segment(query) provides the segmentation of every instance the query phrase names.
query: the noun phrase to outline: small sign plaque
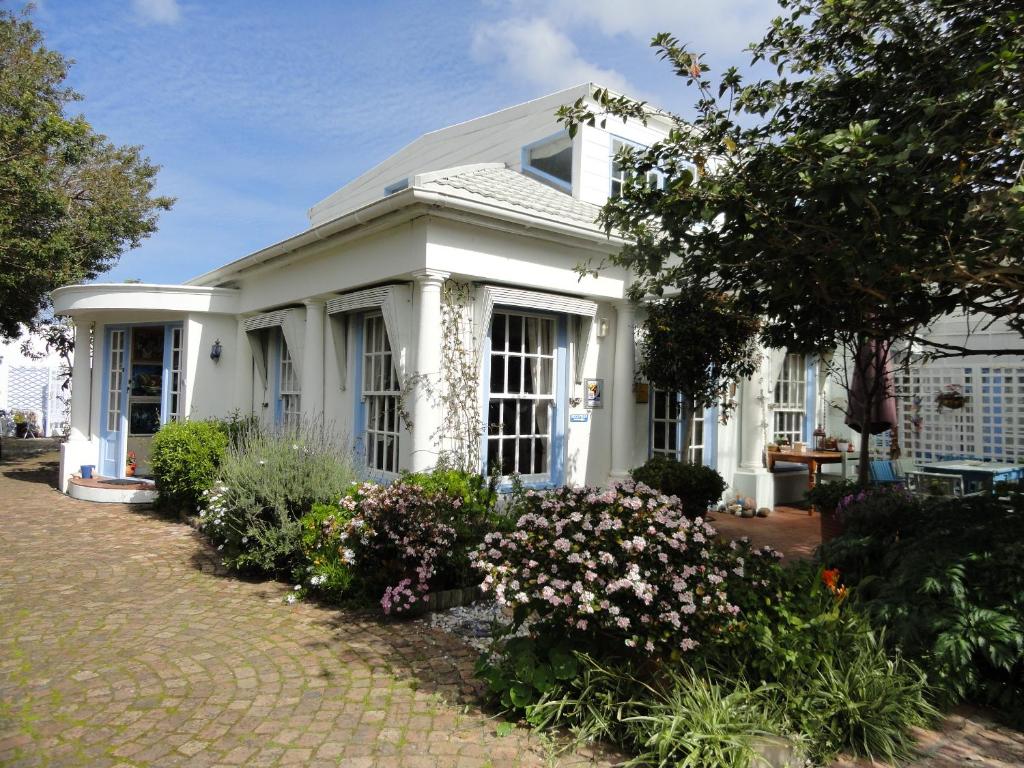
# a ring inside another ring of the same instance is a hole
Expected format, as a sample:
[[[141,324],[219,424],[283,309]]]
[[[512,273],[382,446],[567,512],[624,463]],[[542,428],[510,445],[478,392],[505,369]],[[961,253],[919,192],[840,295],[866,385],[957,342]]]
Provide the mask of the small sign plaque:
[[[584,379],[585,407],[589,409],[598,409],[603,408],[603,399],[604,379]]]
[[[589,414],[585,413],[576,413],[569,415],[569,421],[573,423],[585,423],[589,421]]]

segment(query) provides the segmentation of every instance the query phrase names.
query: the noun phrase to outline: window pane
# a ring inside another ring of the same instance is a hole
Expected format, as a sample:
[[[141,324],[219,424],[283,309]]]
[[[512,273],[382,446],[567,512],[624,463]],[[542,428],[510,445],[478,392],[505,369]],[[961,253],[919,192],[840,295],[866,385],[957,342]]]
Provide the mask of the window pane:
[[[516,441],[514,438],[510,439],[505,438],[502,442],[502,452],[501,471],[502,475],[510,475],[516,471],[515,461],[516,455]]]
[[[505,315],[499,313],[495,313],[493,318],[492,335],[491,333],[492,345],[492,351],[504,351],[506,348],[506,319]]]
[[[523,325],[524,318],[520,316],[508,316],[508,350],[511,352],[522,352],[524,343],[523,332]]]
[[[491,393],[505,393],[505,361],[506,359],[504,355],[492,355],[491,360],[491,366],[490,379],[491,377],[490,390]]]
[[[499,435],[500,431],[501,419],[500,414],[502,403],[500,400],[493,400],[489,403],[488,412],[488,435]]]
[[[524,359],[518,356],[508,357],[508,387],[507,392],[511,394],[517,394],[521,392],[522,360]]]
[[[528,161],[531,166],[558,179],[567,183],[571,183],[572,164],[572,141],[567,135],[556,139],[546,144],[530,149],[528,153]]]

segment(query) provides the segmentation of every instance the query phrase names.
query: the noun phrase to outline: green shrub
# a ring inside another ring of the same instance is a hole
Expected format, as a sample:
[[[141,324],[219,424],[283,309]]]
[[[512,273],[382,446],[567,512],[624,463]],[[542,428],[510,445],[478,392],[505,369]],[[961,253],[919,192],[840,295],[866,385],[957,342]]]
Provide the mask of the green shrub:
[[[885,647],[850,600],[838,572],[824,572],[809,563],[785,569],[763,558],[745,558],[748,579],[734,582],[728,595],[741,610],[733,623],[702,642],[696,651],[679,659],[613,655],[598,647],[599,656],[576,653],[576,663],[566,662],[567,650],[579,651],[575,639],[531,624],[531,637],[499,640],[478,668],[494,698],[507,709],[523,714],[533,725],[567,727],[585,739],[609,740],[634,755],[637,765],[673,765],[691,755],[689,765],[749,765],[753,734],[793,737],[811,757],[824,764],[840,750],[891,762],[908,756],[912,748],[911,726],[926,724],[937,714],[929,701],[922,671]]]
[[[564,643],[545,649],[530,638],[509,639],[497,664],[483,667],[483,676],[492,692],[498,693],[505,708],[521,713],[536,728],[568,728],[578,742],[613,743],[633,756],[626,766],[692,766],[696,768],[745,768],[759,764],[755,750],[759,738],[787,735],[788,722],[778,695],[770,687],[752,688],[744,682],[707,674],[685,665],[661,667],[656,680],[633,661],[621,659],[600,661],[584,653],[575,653]],[[804,739],[797,734],[789,737],[799,753]]]
[[[304,556],[309,565],[302,576],[304,587],[331,599],[347,597],[380,603],[385,613],[405,614],[431,591],[478,585],[481,577],[472,565],[472,552],[504,518],[496,512],[496,482],[461,470],[443,469],[430,473],[404,474],[388,486],[365,483],[351,486],[337,505],[316,507],[302,519]]]
[[[216,421],[183,421],[167,423],[154,435],[151,448],[150,463],[157,483],[159,507],[166,510],[195,513],[205,506],[205,495],[213,486],[228,443],[227,435]]]
[[[849,532],[822,548],[822,561],[844,571],[856,590],[859,601],[877,627],[886,627],[888,641],[928,670],[930,683],[938,688],[943,704],[952,705],[964,699],[992,705],[1016,723],[1024,723],[1024,510],[1018,496],[1010,504],[987,498],[961,499],[905,505],[902,514],[880,514],[873,504],[854,504],[845,511]]]
[[[301,549],[306,568],[304,588],[314,591],[330,600],[336,601],[347,596],[353,584],[354,574],[350,564],[351,558],[346,555],[340,540],[340,534],[347,526],[351,518],[351,513],[337,504],[313,504],[311,511],[301,518]]]
[[[714,469],[702,465],[679,462],[667,456],[657,455],[631,472],[634,481],[645,484],[667,495],[678,496],[686,513],[692,517],[703,515],[708,506],[719,502],[727,484]]]
[[[209,507],[203,515],[202,527],[224,553],[224,562],[233,569],[256,574],[281,576],[288,575],[300,565],[302,527],[299,521],[315,504],[336,501],[353,482],[354,472],[348,455],[341,450],[341,440],[318,425],[304,425],[278,434],[257,430],[243,431],[225,454],[217,484],[211,493]]]

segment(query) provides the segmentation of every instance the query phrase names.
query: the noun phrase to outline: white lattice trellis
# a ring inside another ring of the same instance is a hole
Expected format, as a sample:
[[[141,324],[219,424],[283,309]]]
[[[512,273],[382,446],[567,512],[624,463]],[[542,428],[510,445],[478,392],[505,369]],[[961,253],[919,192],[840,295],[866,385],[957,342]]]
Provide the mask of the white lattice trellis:
[[[59,429],[63,418],[61,404],[57,398],[60,388],[57,371],[51,368],[23,366],[25,367],[12,367],[8,370],[7,395],[7,408],[11,410],[31,411],[37,414],[38,422],[44,433],[48,435]]]
[[[933,365],[914,366],[897,374],[901,439],[905,456],[919,463],[947,458],[978,458],[996,461],[1016,462],[1024,458],[1024,365],[989,364],[958,367]],[[964,407],[958,409],[940,408],[935,396],[955,386],[965,397]]]

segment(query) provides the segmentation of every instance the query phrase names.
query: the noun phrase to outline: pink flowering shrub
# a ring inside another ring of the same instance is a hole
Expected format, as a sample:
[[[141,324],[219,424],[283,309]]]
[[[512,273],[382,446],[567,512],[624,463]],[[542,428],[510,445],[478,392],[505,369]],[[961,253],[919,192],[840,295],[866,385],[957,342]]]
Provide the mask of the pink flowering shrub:
[[[385,614],[406,612],[420,600],[425,600],[440,562],[456,543],[456,530],[448,521],[452,508],[452,500],[443,494],[433,493],[413,483],[399,481],[387,486],[364,483],[339,501],[342,512],[352,516],[338,536],[338,547],[343,559],[352,569],[364,592],[378,597]]]
[[[498,603],[513,608],[518,622],[530,616],[533,632],[587,640],[606,650],[665,655],[688,651],[731,625],[740,610],[730,598],[730,588],[747,588],[749,560],[771,559],[769,553],[752,553],[747,545],[717,543],[715,530],[701,517],[687,518],[676,497],[668,497],[644,485],[627,483],[604,490],[564,488],[545,493],[527,492],[521,504],[523,512],[513,533],[490,533],[478,549],[476,565],[484,575],[484,589],[493,593]]]

